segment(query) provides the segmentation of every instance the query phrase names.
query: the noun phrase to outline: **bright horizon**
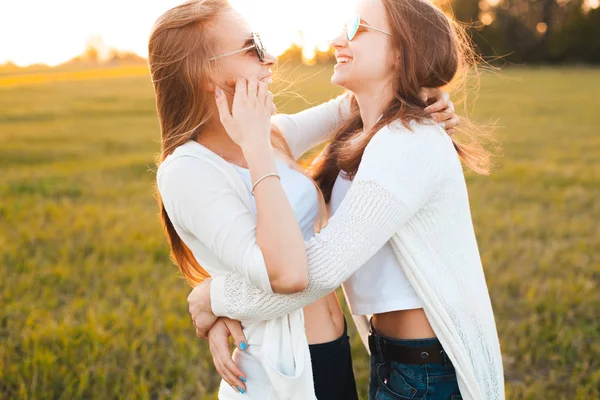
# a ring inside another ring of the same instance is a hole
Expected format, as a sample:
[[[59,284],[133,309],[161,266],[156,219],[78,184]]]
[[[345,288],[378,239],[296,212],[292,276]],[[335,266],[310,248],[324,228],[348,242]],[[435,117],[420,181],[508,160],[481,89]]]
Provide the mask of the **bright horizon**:
[[[0,36],[2,40],[0,47],[0,65],[9,61],[21,66],[42,63],[53,66],[63,63],[84,52],[87,43],[91,40],[101,43],[103,48],[135,53],[147,58],[147,40],[154,21],[166,10],[184,1],[182,0],[55,0],[50,2],[45,0],[14,1],[6,0],[0,4]],[[305,57],[309,59],[314,56],[314,49],[325,50],[329,49],[329,42],[352,14],[354,0],[230,0],[231,4],[249,20],[255,30],[260,32],[267,49],[277,57],[294,43],[303,47]],[[493,21],[493,14],[482,10],[481,21],[487,25]],[[600,0],[585,0],[586,8],[596,8],[600,6]],[[501,0],[486,0],[491,5],[496,5]]]
[[[63,63],[84,52],[87,43],[91,38],[104,44],[106,49],[113,48],[121,51],[134,53],[147,58],[147,41],[153,22],[166,10],[184,1],[178,0],[146,1],[142,0],[106,0],[101,2],[90,0],[58,0],[52,1],[32,0],[28,2],[17,1],[3,2],[0,6],[0,37],[7,38],[0,47],[0,64],[12,62],[19,66],[42,63],[54,66]],[[280,55],[295,42],[303,47],[307,58],[311,58],[313,49],[327,50],[329,46],[329,40],[337,34],[344,23],[352,13],[352,0],[304,0],[300,1],[284,0],[230,0],[231,4],[243,14],[260,34],[268,50],[275,55]]]

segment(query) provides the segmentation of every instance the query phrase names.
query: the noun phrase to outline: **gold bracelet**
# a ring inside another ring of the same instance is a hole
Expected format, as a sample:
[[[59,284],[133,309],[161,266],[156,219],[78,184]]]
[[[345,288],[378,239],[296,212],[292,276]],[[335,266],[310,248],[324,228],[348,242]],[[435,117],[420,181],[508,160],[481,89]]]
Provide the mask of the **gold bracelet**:
[[[272,176],[276,177],[281,180],[280,176],[276,173],[271,173],[267,174],[258,179],[253,185],[251,192],[251,193],[254,197],[254,193],[255,189],[260,182],[267,178]]]

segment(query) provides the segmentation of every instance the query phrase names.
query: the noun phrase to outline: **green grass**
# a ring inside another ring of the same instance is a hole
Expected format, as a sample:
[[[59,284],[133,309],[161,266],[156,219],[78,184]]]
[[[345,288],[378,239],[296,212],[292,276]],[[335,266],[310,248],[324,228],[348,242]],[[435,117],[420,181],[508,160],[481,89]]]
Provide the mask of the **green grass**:
[[[170,261],[153,196],[154,160],[159,150],[159,133],[150,81],[146,75],[115,77],[110,74],[100,79],[0,86],[0,399],[156,399],[213,398],[218,382],[206,344],[195,337],[185,301],[189,290]],[[468,176],[472,212],[496,316],[503,351],[508,399],[591,399],[600,398],[600,251],[600,120],[597,97],[600,92],[600,69],[509,69],[497,76],[484,75],[475,114],[478,120],[499,119],[499,134],[505,153],[490,177]],[[339,91],[328,84],[329,69],[295,87],[310,103],[325,100]],[[366,395],[368,366],[365,351],[354,336],[355,369],[363,399]],[[281,99],[280,111],[293,112],[306,106],[301,99]],[[310,75],[321,69],[302,67],[292,76]]]

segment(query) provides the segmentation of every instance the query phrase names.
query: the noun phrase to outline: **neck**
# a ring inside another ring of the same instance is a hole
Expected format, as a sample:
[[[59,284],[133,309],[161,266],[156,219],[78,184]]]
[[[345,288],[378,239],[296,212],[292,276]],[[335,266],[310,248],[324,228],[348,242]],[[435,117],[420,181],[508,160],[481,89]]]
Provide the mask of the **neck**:
[[[390,103],[393,98],[393,91],[391,83],[372,90],[362,90],[355,92],[357,102],[359,106],[361,118],[363,122],[363,127],[364,131],[370,130],[376,123]]]
[[[230,137],[220,121],[217,110],[215,108],[212,119],[206,124],[204,129],[200,133],[197,141],[204,146],[229,161],[245,163],[245,159],[241,147],[236,144]]]

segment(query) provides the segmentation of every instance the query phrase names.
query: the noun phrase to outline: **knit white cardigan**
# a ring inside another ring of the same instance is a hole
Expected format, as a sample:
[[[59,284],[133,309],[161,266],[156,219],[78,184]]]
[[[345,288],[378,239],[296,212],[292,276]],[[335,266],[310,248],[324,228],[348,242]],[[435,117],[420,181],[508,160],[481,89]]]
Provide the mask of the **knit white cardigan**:
[[[472,223],[466,185],[460,161],[451,140],[439,125],[410,123],[410,130],[398,121],[377,132],[364,152],[359,169],[345,198],[327,226],[306,244],[309,267],[309,285],[303,292],[290,295],[266,293],[252,286],[246,279],[234,272],[214,279],[211,285],[211,304],[216,315],[247,321],[270,319],[292,312],[333,291],[377,252],[387,241],[391,241],[394,252],[407,277],[424,303],[424,309],[432,327],[456,369],[461,395],[468,400],[504,400],[503,367],[495,321]],[[363,340],[366,332],[363,318],[361,333]]]

